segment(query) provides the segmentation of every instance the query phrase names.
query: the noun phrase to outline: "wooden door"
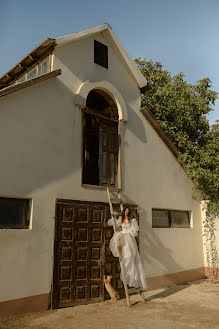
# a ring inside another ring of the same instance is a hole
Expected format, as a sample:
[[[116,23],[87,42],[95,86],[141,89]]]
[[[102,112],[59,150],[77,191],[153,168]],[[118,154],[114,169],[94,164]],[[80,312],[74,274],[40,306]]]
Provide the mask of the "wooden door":
[[[103,275],[112,275],[112,281],[113,285],[119,292],[121,296],[124,296],[123,286],[120,277],[120,271],[118,259],[112,256],[109,246],[109,241],[113,234],[112,228],[106,225],[107,220],[111,217],[108,203],[94,202],[87,202],[68,200],[57,200],[56,209],[55,241],[54,246],[54,269],[52,299],[52,308],[65,307],[102,301],[110,297],[104,288]],[[114,209],[119,208],[119,205],[114,205]],[[130,207],[132,212],[136,208]]]

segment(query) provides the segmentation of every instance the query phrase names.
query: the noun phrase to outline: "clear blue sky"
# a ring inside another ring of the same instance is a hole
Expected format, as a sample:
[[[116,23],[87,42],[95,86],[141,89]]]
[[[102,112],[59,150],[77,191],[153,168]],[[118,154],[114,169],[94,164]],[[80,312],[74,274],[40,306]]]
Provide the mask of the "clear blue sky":
[[[116,0],[77,0],[40,0],[36,1],[30,0],[0,0],[0,36],[1,46],[0,77],[47,37],[54,38],[108,22],[117,36],[132,58],[139,57],[160,61],[169,72],[173,75],[183,72],[188,82],[193,83],[205,77],[209,77],[212,81],[212,89],[219,92],[219,0]],[[208,118],[211,125],[219,116],[219,101],[218,99],[214,112],[209,113]]]

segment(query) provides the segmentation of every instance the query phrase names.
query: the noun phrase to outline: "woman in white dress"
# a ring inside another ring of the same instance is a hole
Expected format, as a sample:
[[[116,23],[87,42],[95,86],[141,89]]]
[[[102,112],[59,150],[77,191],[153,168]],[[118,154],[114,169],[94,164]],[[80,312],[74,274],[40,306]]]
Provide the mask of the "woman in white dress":
[[[141,262],[135,237],[137,236],[139,229],[137,221],[134,217],[131,220],[129,213],[131,212],[127,206],[123,211],[121,216],[116,221],[116,227],[120,227],[123,229],[120,231],[116,231],[110,241],[109,246],[114,257],[119,257],[123,270],[121,273],[121,280],[126,282],[126,284],[130,287],[140,288],[142,290],[147,290],[147,284],[145,276]],[[106,224],[113,225],[113,221],[111,217]]]

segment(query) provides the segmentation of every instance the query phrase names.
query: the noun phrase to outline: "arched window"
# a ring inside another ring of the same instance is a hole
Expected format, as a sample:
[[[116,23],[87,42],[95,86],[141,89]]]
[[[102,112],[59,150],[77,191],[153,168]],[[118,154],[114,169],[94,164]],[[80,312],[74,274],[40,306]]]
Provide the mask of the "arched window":
[[[107,186],[118,186],[118,154],[119,146],[118,123],[118,111],[116,105],[111,96],[110,96],[105,92],[98,89],[94,89],[88,94],[86,102],[86,107],[83,108],[83,184]]]

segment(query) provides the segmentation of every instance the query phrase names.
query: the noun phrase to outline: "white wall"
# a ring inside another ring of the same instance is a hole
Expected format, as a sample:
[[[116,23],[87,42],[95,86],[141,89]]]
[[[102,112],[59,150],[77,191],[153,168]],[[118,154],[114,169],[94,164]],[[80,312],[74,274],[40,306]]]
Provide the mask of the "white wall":
[[[150,125],[142,118],[142,130],[145,141],[136,137],[127,129],[127,135],[126,140],[131,141],[126,143],[126,148],[124,152],[126,166],[125,170],[126,184],[126,190],[129,198],[136,201],[140,208],[141,223],[140,236],[140,248],[146,274],[150,277],[203,267],[203,256],[200,203],[192,199],[192,191],[193,185],[179,164]],[[192,212],[192,228],[152,228],[152,208],[158,208],[182,210],[187,210]],[[137,148],[138,154],[134,153]],[[136,128],[140,132],[140,127]]]
[[[1,288],[0,301],[4,301],[49,292],[52,283],[55,198],[60,198],[107,202],[106,191],[81,187],[81,113],[74,105],[75,93],[81,83],[87,80],[95,81],[106,80],[112,83],[122,95],[126,103],[129,120],[123,127],[122,146],[122,196],[125,202],[139,205],[140,221],[140,249],[146,276],[154,276],[196,268],[204,266],[203,259],[200,205],[191,196],[193,186],[178,163],[139,111],[140,107],[140,93],[134,80],[116,51],[109,49],[109,69],[107,70],[93,63],[92,39],[87,39],[77,43],[55,48],[54,57],[54,69],[62,68],[61,76],[0,98],[0,152],[1,156],[0,169],[0,196],[29,197],[33,199],[33,209],[32,228],[28,230],[0,230],[0,264]],[[151,229],[151,207],[192,210],[193,218],[193,229]],[[108,43],[100,35],[96,40]]]

